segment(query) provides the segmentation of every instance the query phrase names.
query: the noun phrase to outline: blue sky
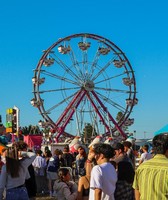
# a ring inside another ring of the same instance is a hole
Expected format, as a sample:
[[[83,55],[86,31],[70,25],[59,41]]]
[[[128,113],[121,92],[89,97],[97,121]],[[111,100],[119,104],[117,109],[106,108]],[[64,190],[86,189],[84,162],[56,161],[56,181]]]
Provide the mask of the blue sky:
[[[37,109],[31,106],[30,101],[33,97],[32,91],[33,89],[32,83],[33,71],[42,55],[42,50],[49,48],[55,42],[59,39],[72,34],[85,32],[99,35],[109,39],[119,47],[125,53],[131,64],[135,72],[139,103],[134,109],[130,117],[135,119],[135,124],[129,128],[131,132],[135,130],[138,138],[147,137],[152,137],[153,133],[168,123],[168,118],[166,113],[168,112],[168,103],[167,99],[168,95],[167,85],[168,79],[168,21],[168,14],[167,10],[168,4],[168,0],[155,1],[147,0],[106,0],[102,1],[98,0],[89,0],[81,1],[77,0],[67,1],[69,0],[62,1],[50,0],[46,1],[42,0],[16,1],[1,1],[0,12],[0,81],[1,85],[0,90],[0,112],[3,122],[5,122],[6,109],[15,106],[19,107],[20,111],[20,124],[23,126],[31,124],[36,125],[41,118]]]

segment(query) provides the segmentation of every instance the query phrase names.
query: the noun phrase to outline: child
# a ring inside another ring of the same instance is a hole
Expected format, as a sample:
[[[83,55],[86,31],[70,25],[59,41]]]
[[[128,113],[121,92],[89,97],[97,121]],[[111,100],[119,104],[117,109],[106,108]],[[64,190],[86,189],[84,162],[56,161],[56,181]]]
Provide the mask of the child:
[[[69,180],[71,179],[71,178],[69,170],[66,168],[60,168],[58,172],[58,180],[56,180],[53,187],[54,191],[54,197],[55,195],[56,199],[63,200],[76,200],[77,196],[77,186],[75,182]]]

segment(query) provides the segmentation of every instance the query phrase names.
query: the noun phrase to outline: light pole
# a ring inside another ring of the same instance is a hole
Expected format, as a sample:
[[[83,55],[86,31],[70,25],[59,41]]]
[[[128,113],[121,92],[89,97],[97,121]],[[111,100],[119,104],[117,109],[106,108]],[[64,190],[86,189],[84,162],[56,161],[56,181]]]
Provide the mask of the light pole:
[[[20,111],[18,107],[15,106],[12,108],[16,110],[16,134],[18,137],[19,132],[20,122]]]

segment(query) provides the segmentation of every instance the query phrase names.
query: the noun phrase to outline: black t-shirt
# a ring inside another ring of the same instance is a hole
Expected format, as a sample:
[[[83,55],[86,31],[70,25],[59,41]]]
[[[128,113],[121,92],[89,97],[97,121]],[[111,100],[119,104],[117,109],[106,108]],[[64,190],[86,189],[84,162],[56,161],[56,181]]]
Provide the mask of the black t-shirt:
[[[74,160],[74,158],[72,154],[70,153],[63,153],[62,157],[63,159],[63,167],[71,167],[72,169],[72,164]]]

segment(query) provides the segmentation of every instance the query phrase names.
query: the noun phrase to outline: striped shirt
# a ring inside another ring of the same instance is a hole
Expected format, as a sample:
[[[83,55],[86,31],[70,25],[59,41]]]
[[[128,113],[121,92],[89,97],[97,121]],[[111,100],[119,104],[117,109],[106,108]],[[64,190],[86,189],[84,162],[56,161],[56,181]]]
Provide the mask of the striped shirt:
[[[137,168],[134,179],[133,188],[139,190],[140,196],[140,200],[168,200],[168,159],[167,157],[161,154],[157,154],[151,159],[143,163]]]

